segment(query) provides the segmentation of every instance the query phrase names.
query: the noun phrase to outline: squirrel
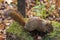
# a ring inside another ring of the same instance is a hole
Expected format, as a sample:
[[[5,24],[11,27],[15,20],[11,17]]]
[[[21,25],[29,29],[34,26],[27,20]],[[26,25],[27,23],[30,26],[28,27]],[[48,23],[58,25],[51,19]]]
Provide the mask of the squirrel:
[[[53,31],[53,27],[50,21],[49,23],[47,20],[43,20],[42,18],[38,17],[33,17],[29,18],[29,19],[26,24],[26,22],[25,22],[23,17],[18,11],[10,10],[9,10],[5,12],[6,17],[7,16],[10,16],[15,20],[21,24],[23,27],[24,25],[24,29],[30,32],[34,32],[32,31],[36,30],[40,32],[42,33],[40,34],[45,33],[47,33],[45,34],[52,32]]]

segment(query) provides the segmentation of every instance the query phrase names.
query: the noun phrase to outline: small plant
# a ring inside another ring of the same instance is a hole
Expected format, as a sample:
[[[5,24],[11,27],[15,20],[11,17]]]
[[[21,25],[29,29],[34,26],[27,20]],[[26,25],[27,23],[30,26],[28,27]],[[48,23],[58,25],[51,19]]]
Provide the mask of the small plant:
[[[36,0],[36,4],[38,4],[34,7],[32,7],[32,12],[35,12],[37,14],[35,15],[43,18],[47,18],[45,17],[47,16],[55,10],[55,5],[53,3],[48,9],[48,13],[45,12],[47,12],[46,9],[46,5],[43,3],[37,1],[39,0]]]
[[[32,11],[36,13],[36,16],[42,17],[43,18],[47,16],[46,12],[45,5],[38,5],[32,8],[34,9]]]

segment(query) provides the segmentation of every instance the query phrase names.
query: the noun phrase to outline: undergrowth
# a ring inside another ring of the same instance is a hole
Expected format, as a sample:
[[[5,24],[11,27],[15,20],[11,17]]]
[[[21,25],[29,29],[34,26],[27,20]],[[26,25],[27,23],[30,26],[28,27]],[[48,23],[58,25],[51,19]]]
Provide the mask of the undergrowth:
[[[26,40],[33,40],[33,37],[27,32],[26,32],[20,24],[16,22],[13,22],[13,23],[7,31],[7,32],[17,35],[19,37],[20,36],[24,38]],[[48,33],[43,39],[44,40],[60,40],[60,23],[58,22],[56,22],[52,21],[52,24],[54,29],[52,33]]]

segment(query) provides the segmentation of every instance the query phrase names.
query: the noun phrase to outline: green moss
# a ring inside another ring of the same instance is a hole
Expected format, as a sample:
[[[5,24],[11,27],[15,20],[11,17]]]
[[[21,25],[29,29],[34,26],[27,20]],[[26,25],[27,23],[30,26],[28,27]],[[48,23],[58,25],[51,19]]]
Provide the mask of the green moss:
[[[9,29],[7,29],[7,32],[10,33],[15,34],[17,36],[22,38],[26,40],[33,40],[33,37],[30,36],[28,32],[26,32],[20,24],[16,22],[13,22]]]
[[[14,34],[18,34],[17,35],[22,33],[23,30],[19,28],[22,28],[22,26],[20,26],[17,22],[13,22],[9,29],[6,31]]]

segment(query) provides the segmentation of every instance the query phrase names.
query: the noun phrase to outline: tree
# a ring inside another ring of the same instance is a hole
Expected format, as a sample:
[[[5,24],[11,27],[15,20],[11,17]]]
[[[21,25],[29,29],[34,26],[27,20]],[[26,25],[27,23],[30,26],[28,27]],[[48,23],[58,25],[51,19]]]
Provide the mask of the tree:
[[[18,9],[18,10],[25,18],[25,0],[17,0],[18,5],[17,3]]]

